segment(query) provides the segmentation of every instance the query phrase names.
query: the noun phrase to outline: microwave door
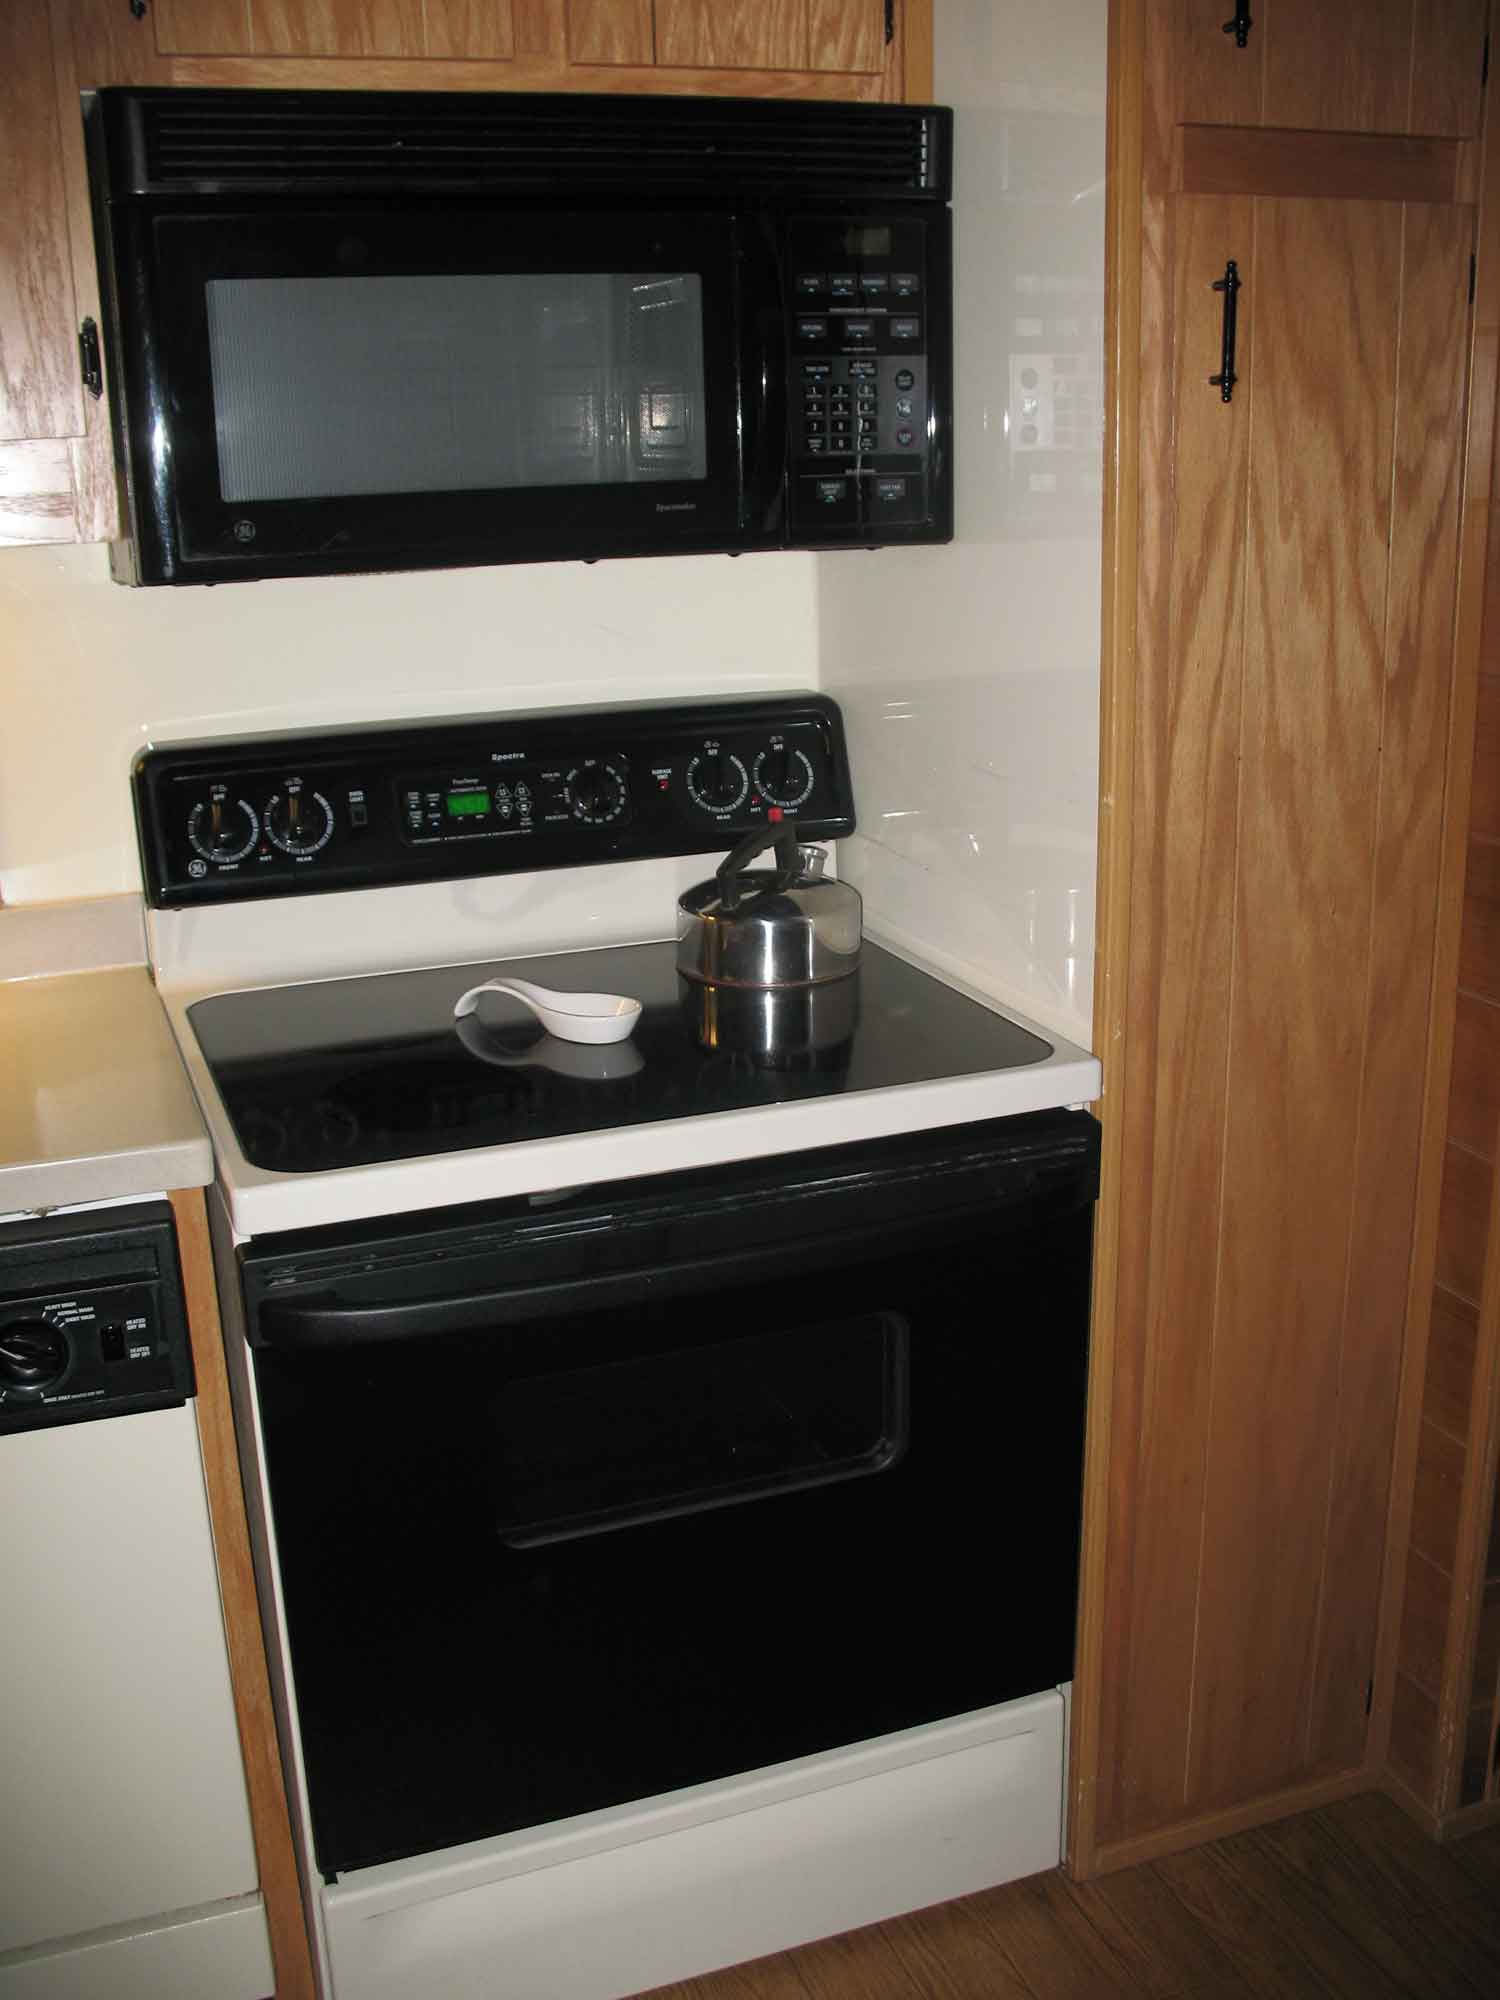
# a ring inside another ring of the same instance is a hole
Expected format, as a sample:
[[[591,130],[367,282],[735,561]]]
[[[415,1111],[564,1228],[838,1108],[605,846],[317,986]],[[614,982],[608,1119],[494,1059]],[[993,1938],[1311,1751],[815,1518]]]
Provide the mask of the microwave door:
[[[742,347],[736,325],[735,230],[723,215],[516,214],[451,205],[393,211],[343,206],[313,215],[158,219],[153,247],[158,355],[145,436],[165,580],[673,552],[736,546],[742,537]]]

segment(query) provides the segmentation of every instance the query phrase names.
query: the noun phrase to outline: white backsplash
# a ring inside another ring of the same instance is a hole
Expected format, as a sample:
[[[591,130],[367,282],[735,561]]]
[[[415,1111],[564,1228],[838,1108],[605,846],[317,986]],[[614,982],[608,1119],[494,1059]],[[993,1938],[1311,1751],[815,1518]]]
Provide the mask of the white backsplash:
[[[170,589],[131,589],[112,583],[103,547],[0,550],[0,894],[9,905],[109,895],[140,886],[127,776],[133,755],[149,741],[399,718],[817,685],[814,558],[799,554],[572,563]]]
[[[861,830],[842,850],[841,870],[861,887],[871,923],[903,937],[997,997],[1088,1046],[1091,1036],[1096,839],[1102,466],[1103,210],[1106,9],[1093,0],[939,0],[936,98],[955,107],[956,423],[956,543],[950,548],[819,558],[820,682],[845,710]]]

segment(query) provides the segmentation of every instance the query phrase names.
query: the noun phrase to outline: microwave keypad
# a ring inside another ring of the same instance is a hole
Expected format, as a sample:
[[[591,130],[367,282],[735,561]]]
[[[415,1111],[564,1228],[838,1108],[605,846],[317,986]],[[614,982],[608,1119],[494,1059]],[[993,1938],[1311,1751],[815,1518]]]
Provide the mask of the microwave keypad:
[[[823,361],[803,361],[801,369],[801,409],[793,424],[800,430],[800,456],[811,457],[893,454],[921,456],[925,387],[923,357],[863,356],[842,355]]]

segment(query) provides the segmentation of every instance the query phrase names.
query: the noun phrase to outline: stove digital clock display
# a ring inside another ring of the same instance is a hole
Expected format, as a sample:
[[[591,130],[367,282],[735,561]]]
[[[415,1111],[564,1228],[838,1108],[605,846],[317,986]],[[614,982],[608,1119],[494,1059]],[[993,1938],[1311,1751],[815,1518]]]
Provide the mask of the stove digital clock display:
[[[448,793],[446,803],[449,817],[465,817],[488,812],[490,805],[490,794],[483,789]]]

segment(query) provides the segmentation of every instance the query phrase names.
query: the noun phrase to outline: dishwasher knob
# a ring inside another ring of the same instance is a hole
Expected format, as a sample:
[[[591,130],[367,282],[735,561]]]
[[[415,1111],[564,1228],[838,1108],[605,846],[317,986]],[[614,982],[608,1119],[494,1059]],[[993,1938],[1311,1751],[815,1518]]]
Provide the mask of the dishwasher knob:
[[[47,1322],[39,1320],[20,1320],[0,1328],[0,1389],[42,1391],[60,1379],[68,1367],[69,1352],[66,1337]]]

